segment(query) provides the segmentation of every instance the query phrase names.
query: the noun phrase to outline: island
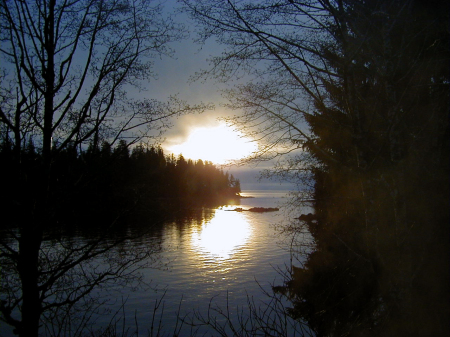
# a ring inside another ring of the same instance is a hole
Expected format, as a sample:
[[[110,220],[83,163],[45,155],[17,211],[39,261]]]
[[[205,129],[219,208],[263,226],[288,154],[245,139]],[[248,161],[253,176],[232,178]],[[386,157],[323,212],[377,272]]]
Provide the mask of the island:
[[[241,212],[245,211],[254,212],[260,212],[258,213],[266,212],[270,212],[279,211],[279,208],[274,208],[268,207],[270,208],[260,207],[252,207],[254,208],[246,209],[241,208],[237,208],[230,210],[226,210],[228,211],[232,211]]]

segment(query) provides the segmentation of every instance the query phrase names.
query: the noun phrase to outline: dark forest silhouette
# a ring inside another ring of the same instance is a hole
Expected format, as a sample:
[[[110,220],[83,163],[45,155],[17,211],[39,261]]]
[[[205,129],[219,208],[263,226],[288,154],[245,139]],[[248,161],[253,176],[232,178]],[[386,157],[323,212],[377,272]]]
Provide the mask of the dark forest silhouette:
[[[74,225],[99,226],[109,224],[117,218],[123,221],[127,218],[144,221],[166,218],[183,208],[221,205],[238,198],[241,191],[239,181],[210,162],[201,160],[193,161],[182,156],[165,155],[160,147],[147,147],[141,144],[130,150],[124,141],[120,141],[114,148],[107,141],[99,148],[90,147],[84,151],[69,148],[56,154],[52,167],[52,189],[60,192],[52,207],[56,211],[52,221],[54,226]],[[8,179],[3,186],[2,204],[11,210],[16,208],[16,204],[20,204],[20,208],[34,208],[31,204],[25,206],[41,182],[42,158],[30,141],[25,151],[19,155],[22,167],[23,185],[18,187],[15,182],[20,179]],[[4,164],[2,170],[6,176],[12,177],[17,173],[15,153],[10,145],[3,143],[1,147],[0,160]],[[4,222],[4,226],[13,228],[18,225],[17,219]]]
[[[1,36],[0,136],[2,144],[1,175],[4,181],[1,194],[2,232],[0,243],[1,284],[0,319],[10,325],[19,336],[58,335],[66,331],[73,335],[80,334],[90,317],[103,302],[95,294],[102,289],[140,283],[139,269],[154,264],[156,247],[133,250],[119,249],[137,234],[125,230],[114,236],[114,229],[125,229],[124,224],[135,221],[141,214],[153,217],[170,212],[160,209],[160,205],[176,206],[189,199],[187,193],[197,196],[185,186],[191,177],[187,172],[192,165],[182,160],[167,160],[160,154],[165,163],[144,174],[139,166],[146,156],[128,153],[127,147],[140,142],[159,143],[163,132],[170,127],[172,118],[189,113],[205,111],[209,106],[200,103],[193,106],[173,95],[163,102],[148,97],[147,85],[155,76],[153,59],[173,54],[169,44],[184,37],[183,25],[175,23],[158,2],[146,0],[128,2],[83,0],[74,2],[46,1],[13,1],[2,2],[0,6]],[[225,175],[216,171],[207,163],[197,163],[198,169],[202,166],[205,179],[202,192],[209,193],[212,201],[226,182]],[[59,232],[76,227],[89,227],[94,223],[101,224],[100,236],[82,242]],[[223,175],[222,181],[212,188],[208,183]],[[147,92],[141,97],[131,97],[136,90]],[[107,140],[115,147],[101,146],[101,140]],[[79,149],[94,145],[84,153]]]
[[[266,174],[308,184],[311,194],[299,194],[298,206],[313,200],[314,215],[305,215],[287,227],[297,242],[295,253],[306,258],[288,270],[285,285],[274,288],[292,303],[286,314],[311,327],[317,336],[443,336],[449,334],[450,296],[449,135],[449,6],[443,1],[400,0],[348,1],[268,1],[259,4],[214,1],[182,2],[201,29],[200,40],[216,36],[226,51],[212,59],[210,68],[201,73],[205,77],[228,83],[230,78],[223,75],[250,77],[249,81],[226,91],[231,107],[245,111],[229,120],[249,135],[268,142],[255,159],[278,158],[277,166]],[[314,239],[314,250],[302,246],[302,231],[309,231]]]
[[[54,335],[72,325],[83,327],[92,313],[100,310],[105,300],[91,295],[92,289],[102,289],[106,291],[114,285],[140,284],[140,274],[136,271],[149,266],[158,266],[155,253],[160,247],[125,248],[127,240],[138,238],[144,233],[157,230],[169,219],[175,220],[190,209],[217,206],[239,198],[240,181],[209,162],[187,160],[181,155],[177,157],[164,155],[162,148],[139,145],[130,150],[125,142],[121,140],[115,148],[105,141],[99,149],[91,146],[83,152],[70,148],[54,153],[48,185],[52,196],[52,203],[45,205],[39,195],[42,190],[42,176],[45,169],[42,155],[30,141],[25,149],[17,154],[8,142],[1,143],[0,157],[2,175],[9,178],[2,185],[1,204],[9,214],[3,214],[0,244],[4,252],[1,256],[4,300],[0,306],[3,320],[14,328],[17,334],[27,336],[23,326],[24,319],[19,320],[16,311],[26,298],[21,295],[20,284],[38,289],[39,298],[27,300],[35,306],[27,310],[38,314],[47,334]],[[15,251],[15,239],[25,253],[37,245],[41,252],[37,261]],[[86,241],[71,240],[78,235],[84,235]]]

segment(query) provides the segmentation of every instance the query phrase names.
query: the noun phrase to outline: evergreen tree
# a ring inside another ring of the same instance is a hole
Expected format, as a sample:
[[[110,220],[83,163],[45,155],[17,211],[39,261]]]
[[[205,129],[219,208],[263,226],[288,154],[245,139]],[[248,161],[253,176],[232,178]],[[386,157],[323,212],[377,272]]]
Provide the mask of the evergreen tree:
[[[449,314],[449,261],[440,257],[449,255],[449,97],[449,7],[445,2],[413,0],[335,1],[297,1],[225,2],[210,0],[192,2],[185,0],[185,8],[199,24],[203,41],[214,36],[225,46],[223,53],[212,58],[211,67],[201,74],[227,83],[233,75],[251,79],[226,91],[230,107],[244,112],[230,120],[244,132],[264,143],[255,160],[277,159],[277,166],[270,172],[285,178],[312,180],[315,215],[301,217],[301,224],[289,226],[295,239],[305,224],[314,237],[315,247],[302,268],[293,266],[285,287],[278,288],[288,296],[293,305],[288,314],[309,324],[318,336],[349,336],[448,335],[449,327],[445,321]]]

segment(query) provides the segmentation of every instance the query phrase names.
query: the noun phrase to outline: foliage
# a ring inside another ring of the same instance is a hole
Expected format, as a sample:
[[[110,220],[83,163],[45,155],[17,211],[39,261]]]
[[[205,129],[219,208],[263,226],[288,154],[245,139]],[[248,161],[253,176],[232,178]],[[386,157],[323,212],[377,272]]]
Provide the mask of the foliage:
[[[104,142],[102,147],[108,150],[90,148],[88,151],[81,153],[76,160],[81,163],[83,172],[90,174],[96,179],[86,187],[90,190],[81,192],[89,196],[85,203],[93,209],[132,209],[133,216],[139,217],[144,213],[150,214],[154,212],[154,217],[183,208],[210,206],[226,203],[230,198],[234,199],[240,191],[234,186],[240,182],[209,162],[187,160],[181,155],[177,157],[165,155],[161,148],[146,147],[142,144],[137,145],[130,153],[124,142],[119,142],[118,146],[112,149]]]
[[[284,287],[276,288],[290,299],[293,307],[286,313],[300,320],[305,319],[318,336],[347,335],[351,336],[448,335],[449,295],[449,273],[447,257],[449,253],[449,131],[448,116],[449,66],[448,6],[442,2],[404,1],[266,1],[257,2],[182,1],[201,28],[200,40],[215,37],[227,47],[224,53],[212,59],[212,67],[201,74],[226,82],[237,76],[250,81],[227,91],[231,107],[244,111],[230,121],[265,143],[256,160],[278,158],[278,164],[272,172],[285,178],[304,179],[306,171],[314,182],[313,197],[315,214],[291,226],[294,235],[307,227],[315,239],[315,248],[303,266],[294,267]]]
[[[449,58],[444,16],[437,11],[442,9],[417,2],[377,2],[353,3],[341,14],[337,15],[333,28],[337,31],[335,43],[324,50],[330,69],[335,69],[338,78],[321,80],[327,91],[327,104],[316,102],[316,113],[306,118],[316,139],[306,143],[308,150],[325,166],[315,172],[315,205],[317,223],[314,232],[319,248],[311,255],[302,272],[294,275],[291,283],[299,296],[294,302],[298,312],[322,312],[311,320],[319,333],[325,335],[332,333],[354,335],[442,334],[447,329],[444,316],[449,314],[447,265],[436,257],[448,255],[448,215],[448,155],[449,151],[448,126],[448,65],[441,62]],[[307,293],[317,293],[318,289],[329,297],[310,299]],[[331,287],[321,283],[330,278],[343,280]],[[306,297],[314,307],[305,310],[301,304]],[[424,288],[431,290],[424,295]]]

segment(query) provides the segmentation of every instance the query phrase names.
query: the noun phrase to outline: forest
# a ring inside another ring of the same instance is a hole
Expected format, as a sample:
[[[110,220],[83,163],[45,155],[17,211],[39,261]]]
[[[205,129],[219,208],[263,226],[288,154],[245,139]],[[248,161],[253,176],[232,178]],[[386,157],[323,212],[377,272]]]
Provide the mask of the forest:
[[[203,77],[227,83],[233,80],[222,73],[251,77],[248,81],[225,91],[231,108],[244,110],[243,114],[230,118],[229,122],[252,136],[268,143],[254,159],[258,161],[277,158],[277,165],[266,172],[266,176],[304,183],[310,193],[299,193],[294,204],[300,207],[313,199],[314,214],[302,216],[284,229],[291,232],[298,260],[287,273],[285,283],[274,288],[291,302],[284,314],[308,325],[316,336],[443,336],[449,334],[450,272],[449,162],[450,144],[449,121],[449,8],[447,2],[411,0],[264,1],[258,4],[211,1],[195,2],[184,0],[185,7],[201,29],[200,39],[217,38],[226,51],[212,59],[210,67],[202,73]],[[312,252],[303,246],[301,233],[306,230],[313,235],[315,245]]]
[[[51,188],[58,197],[54,197],[52,224],[58,226],[84,224],[89,227],[97,224],[109,224],[118,219],[122,222],[128,218],[144,221],[149,218],[155,219],[169,216],[180,209],[208,206],[217,206],[239,198],[240,188],[240,181],[207,161],[185,159],[181,154],[177,157],[166,155],[160,147],[148,147],[138,143],[131,151],[124,140],[114,147],[104,140],[101,147],[90,146],[84,151],[68,148],[54,156],[54,162],[51,169]],[[3,185],[2,202],[14,215],[25,207],[31,209],[36,206],[31,205],[32,197],[41,181],[43,167],[41,155],[30,140],[25,150],[19,153],[21,166],[20,170],[13,164],[18,162],[12,147],[6,143],[1,144],[0,160],[3,164],[2,169],[4,176],[12,178],[19,174],[22,178],[7,179]],[[5,227],[16,228],[20,223],[12,218],[4,223]],[[17,185],[16,181],[21,181],[21,186]]]

